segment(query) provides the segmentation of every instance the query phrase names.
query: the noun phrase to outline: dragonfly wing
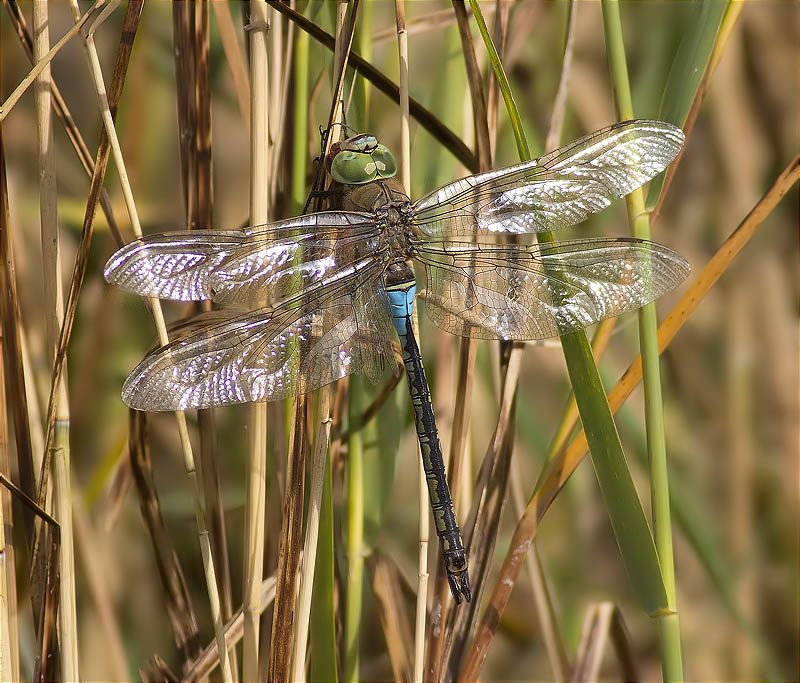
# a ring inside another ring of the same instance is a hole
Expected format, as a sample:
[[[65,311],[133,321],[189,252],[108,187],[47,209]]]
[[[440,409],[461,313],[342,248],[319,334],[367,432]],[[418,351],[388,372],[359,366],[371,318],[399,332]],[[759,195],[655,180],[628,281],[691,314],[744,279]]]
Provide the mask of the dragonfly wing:
[[[364,371],[374,379],[382,362],[396,368],[389,335],[390,323],[381,301],[380,270],[373,265],[358,280],[354,278],[334,292],[315,297],[299,296],[279,307],[221,319],[225,312],[215,311],[209,314],[213,324],[153,352],[134,369],[124,384],[121,398],[130,407],[141,410],[184,410],[246,402],[276,400],[311,391],[354,372]]]
[[[367,256],[376,255],[381,251],[382,230],[373,215],[341,212],[325,212],[301,218],[314,220],[313,224],[307,223],[299,234],[294,226],[276,231],[272,225],[265,229],[248,229],[241,247],[221,262],[208,279],[214,302],[226,304],[233,303],[255,305],[264,305],[275,302],[292,293],[320,284],[328,286],[350,275],[355,265]]]
[[[678,153],[684,141],[684,133],[673,125],[658,121],[636,120],[619,123],[585,137],[536,160],[464,178],[442,187],[414,203],[414,225],[424,234],[436,239],[473,234],[475,230],[505,233],[536,233],[568,227],[607,207],[613,199],[625,196],[665,169]]]
[[[422,248],[414,255],[425,264],[427,273],[426,308],[434,323],[445,331],[463,336],[487,339],[528,340],[553,337],[641,307],[676,287],[689,273],[689,264],[672,250],[656,243],[630,238],[567,241],[529,246],[513,245],[480,245],[472,243],[440,243]]]
[[[133,241],[114,254],[106,265],[105,276],[109,282],[143,296],[184,300],[212,300],[222,303],[262,304],[272,303],[304,287],[307,282],[331,275],[334,271],[347,270],[362,255],[376,251],[379,231],[372,215],[362,213],[324,212],[234,231],[184,231],[147,236]]]
[[[148,236],[134,240],[115,252],[106,264],[104,274],[107,281],[123,289],[143,296],[188,301],[198,301],[212,298],[207,280],[215,268],[240,247],[245,234],[240,231],[182,231]]]

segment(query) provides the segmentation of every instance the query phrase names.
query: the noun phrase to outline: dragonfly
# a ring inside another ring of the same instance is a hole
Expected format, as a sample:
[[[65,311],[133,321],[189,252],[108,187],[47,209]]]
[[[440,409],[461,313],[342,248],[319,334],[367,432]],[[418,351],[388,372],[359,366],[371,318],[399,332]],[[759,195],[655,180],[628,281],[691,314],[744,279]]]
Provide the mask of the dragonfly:
[[[399,372],[392,345],[393,334],[399,338],[428,489],[448,583],[456,603],[471,598],[466,553],[452,503],[430,393],[412,323],[417,281],[412,261],[425,270],[425,310],[435,325],[451,334],[478,339],[533,340],[558,336],[646,305],[676,287],[689,273],[689,264],[670,248],[645,240],[620,237],[525,243],[522,237],[577,224],[642,185],[667,167],[685,142],[682,130],[666,122],[635,120],[614,124],[535,160],[462,178],[411,202],[396,177],[397,164],[390,150],[371,134],[358,134],[333,145],[325,160],[331,179],[331,209],[237,230],[172,232],[142,237],[119,249],[105,265],[106,281],[144,297],[213,302],[220,308],[200,315],[179,338],[147,355],[123,383],[122,400],[133,409],[149,411],[187,410],[247,402],[272,401],[310,392],[358,371],[377,383],[387,368]]]

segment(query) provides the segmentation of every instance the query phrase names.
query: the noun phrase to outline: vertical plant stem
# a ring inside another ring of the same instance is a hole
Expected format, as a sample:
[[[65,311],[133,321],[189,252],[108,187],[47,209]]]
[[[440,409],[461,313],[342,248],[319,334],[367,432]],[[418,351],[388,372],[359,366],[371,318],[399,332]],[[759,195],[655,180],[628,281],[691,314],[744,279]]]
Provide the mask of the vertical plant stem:
[[[0,682],[21,680],[19,672],[19,637],[15,561],[16,551],[13,544],[13,513],[10,496],[0,490],[0,589]],[[9,224],[9,209],[4,147],[0,128],[0,260],[0,286],[2,293],[2,307],[11,306],[16,314],[16,291],[10,245]],[[0,357],[0,472],[12,472],[11,464],[6,396],[6,377],[7,365],[12,377],[19,374],[13,360],[14,356],[6,347],[10,342],[15,348],[18,344],[18,330],[9,330],[6,323],[9,311],[2,310],[3,321],[0,343],[2,350]],[[20,480],[24,479],[22,460],[25,456],[19,447],[22,442],[23,434],[17,434],[17,455]],[[33,514],[27,513],[25,529],[29,540],[33,537]],[[22,396],[18,395],[11,403],[19,413]],[[30,493],[35,489],[33,481],[28,478],[28,486]],[[12,380],[12,390],[19,385]],[[30,456],[29,439],[26,455]],[[33,471],[31,461],[29,475]],[[6,533],[11,537],[6,540]],[[24,434],[29,434],[26,428]]]
[[[307,640],[319,531],[320,515],[325,469],[330,438],[331,420],[330,414],[331,396],[331,387],[327,386],[320,389],[318,405],[318,427],[311,467],[308,518],[303,555],[301,580],[298,604],[298,616],[294,652],[293,680],[300,683],[305,680],[305,665]]]
[[[364,546],[364,457],[361,431],[352,431],[349,440],[347,467],[347,591],[345,611],[344,642],[343,681],[359,681],[359,648],[364,568],[363,550]],[[354,375],[349,380],[349,423],[353,424],[361,413],[362,397],[362,378]]]
[[[311,639],[314,644],[310,659],[310,681],[328,681],[334,683],[338,680],[336,630],[334,561],[334,525],[331,463],[334,453],[331,445],[330,457],[326,458],[321,502],[318,545],[315,551],[317,557],[313,582],[314,596],[311,606]],[[333,421],[340,423],[337,419],[334,402]]]
[[[650,303],[638,312],[640,345],[643,367],[643,377],[646,429],[649,458],[654,537],[667,599],[668,612],[658,615],[663,679],[667,681],[682,681],[683,677],[679,624],[677,611],[666,451],[655,304]],[[620,118],[631,119],[634,115],[618,4],[617,0],[604,0],[602,8],[610,70]],[[645,210],[643,190],[639,189],[626,196],[631,233],[637,238],[646,239],[650,238],[649,217]]]
[[[19,673],[19,650],[18,608],[16,599],[15,560],[15,551],[13,543],[13,521],[10,495],[0,487],[0,682],[5,683],[21,680]],[[5,362],[0,354],[0,472],[11,472],[9,448],[5,384]],[[3,211],[4,202],[0,202],[0,211]],[[0,345],[5,341],[0,335]],[[0,158],[0,164],[4,164],[4,160]],[[0,144],[0,156],[3,149]]]
[[[249,444],[246,483],[245,526],[245,545],[243,575],[243,612],[244,626],[243,641],[243,680],[247,681],[256,680],[258,671],[258,654],[260,611],[260,584],[263,573],[263,548],[265,531],[266,477],[266,449],[264,445],[267,427],[266,404],[256,403],[249,406]]]
[[[213,2],[212,5],[215,15],[222,45],[225,52],[233,81],[240,113],[243,119],[248,135],[250,123],[249,86],[247,67],[244,58],[243,51],[239,43],[228,3],[222,2]]]
[[[308,517],[303,555],[297,621],[293,651],[293,680],[300,682],[306,679],[305,665],[317,553],[324,479],[330,433],[330,411],[331,393],[327,386],[320,391],[318,406],[318,427],[311,466]],[[288,67],[293,69],[294,82],[293,117],[291,196],[293,215],[301,213],[305,204],[307,160],[309,106],[308,97],[310,36],[304,31],[298,31],[294,44],[294,62]]]
[[[413,673],[412,681],[422,682],[424,664],[426,612],[429,576],[427,567],[428,563],[428,554],[430,517],[427,484],[421,455],[418,451],[418,515],[419,523],[418,578],[415,620]],[[399,65],[399,90],[401,114],[400,124],[401,133],[399,177],[407,195],[411,194],[409,90],[409,71],[408,36],[406,27],[405,0],[395,0]]]
[[[11,521],[7,514],[7,508],[11,507],[5,503],[7,495],[2,491],[3,500],[0,506],[0,682],[5,683],[21,680],[18,673],[18,656],[15,649],[12,653],[12,643],[18,643],[18,634],[15,623],[16,601],[10,598],[15,594],[15,585],[8,582],[15,572],[9,570],[13,565],[13,547],[6,543],[5,535],[6,529],[11,529]],[[3,422],[0,447],[3,451],[2,460],[6,460],[7,444],[7,436],[5,432],[5,422]],[[4,379],[1,367],[0,369],[0,380]],[[5,391],[0,397],[5,401]],[[3,414],[1,419],[5,420],[5,410]],[[8,517],[8,526],[5,525]]]
[[[61,546],[59,556],[60,585],[59,635],[61,659],[61,673],[65,681],[79,681],[74,562],[74,545],[72,527],[69,436],[69,410],[65,374],[57,385],[53,454],[54,515],[61,525]],[[60,325],[64,312],[63,292],[60,271],[60,251],[57,214],[57,196],[51,102],[50,67],[46,66],[36,80],[35,93],[39,166],[41,227],[47,346],[50,364],[54,361]],[[45,56],[49,50],[49,24],[46,0],[35,0],[33,8],[34,54],[37,61]]]
[[[265,403],[256,403],[250,407],[250,422],[251,434],[249,451],[245,532],[246,536],[243,599],[244,625],[243,648],[243,681],[258,681],[260,597],[263,564],[266,496],[266,439],[267,407]],[[269,166],[268,146],[269,130],[269,76],[267,52],[268,17],[266,4],[261,0],[252,0],[250,4],[250,104],[250,221],[254,226],[268,222],[269,207],[268,180]]]
[[[294,89],[292,156],[292,183],[291,187],[292,205],[292,215],[297,215],[301,213],[305,202],[308,149],[308,132],[309,110],[308,92],[309,82],[309,57],[310,35],[301,29],[297,34],[295,40],[293,69],[294,73],[293,85]]]
[[[307,398],[304,393],[294,398],[294,415],[290,435],[283,500],[278,560],[277,586],[270,638],[270,646],[267,675],[269,681],[290,681],[292,648],[295,641],[294,635],[296,610],[297,578],[300,567],[306,455],[308,441],[307,436]]]

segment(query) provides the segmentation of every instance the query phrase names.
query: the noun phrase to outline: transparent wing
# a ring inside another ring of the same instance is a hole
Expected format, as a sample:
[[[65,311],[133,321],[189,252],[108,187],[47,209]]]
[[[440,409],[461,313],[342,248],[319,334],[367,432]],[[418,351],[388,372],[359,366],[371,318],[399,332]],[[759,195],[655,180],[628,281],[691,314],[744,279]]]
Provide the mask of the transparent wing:
[[[391,344],[391,323],[385,308],[385,295],[379,269],[373,264],[341,286],[318,297],[298,296],[279,307],[223,319],[224,312],[214,311],[209,317],[213,324],[153,352],[133,370],[123,386],[122,399],[130,407],[141,410],[183,410],[246,402],[276,400],[311,391],[354,372],[364,372],[376,382],[385,366],[397,371]]]
[[[429,316],[437,326],[453,334],[486,339],[528,340],[552,337],[643,306],[676,287],[689,273],[689,264],[669,248],[645,240],[622,239],[591,239],[526,246],[479,245],[472,243],[451,243],[425,244],[414,256],[425,264],[427,273],[426,308]]]
[[[189,301],[210,299],[220,303],[265,304],[274,302],[302,289],[307,283],[330,277],[338,272],[348,271],[363,255],[377,251],[380,233],[373,215],[351,212],[322,212],[236,231],[183,231],[149,236],[133,241],[115,253],[106,265],[105,276],[108,282],[143,296]]]
[[[536,160],[464,178],[444,186],[415,202],[413,224],[424,234],[436,239],[472,234],[475,230],[508,233],[534,233],[559,229],[575,224],[608,206],[613,199],[625,196],[662,171],[676,156],[684,141],[683,131],[673,125],[658,121],[635,120],[619,123],[583,138]]]

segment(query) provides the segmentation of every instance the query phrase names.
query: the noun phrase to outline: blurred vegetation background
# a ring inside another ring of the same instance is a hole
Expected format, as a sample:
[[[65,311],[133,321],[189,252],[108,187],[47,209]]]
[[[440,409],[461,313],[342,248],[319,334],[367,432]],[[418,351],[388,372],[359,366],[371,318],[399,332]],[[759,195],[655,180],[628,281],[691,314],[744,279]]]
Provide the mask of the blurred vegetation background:
[[[665,420],[674,511],[677,586],[685,673],[688,680],[796,679],[798,670],[798,194],[795,186],[729,268],[662,357]],[[118,638],[131,680],[154,652],[180,672],[162,590],[132,484],[127,449],[129,417],[118,395],[125,377],[156,339],[143,302],[106,285],[101,269],[116,246],[100,212],[68,357],[68,374],[81,676],[87,680],[116,679],[110,638]],[[700,270],[800,148],[799,4],[767,1],[745,4],[712,82],[653,234]],[[536,539],[569,654],[574,653],[588,607],[598,601],[613,601],[622,611],[642,679],[660,678],[656,628],[638,606],[617,548],[592,469],[585,461],[571,478],[542,524]],[[116,124],[145,233],[184,228],[171,4],[155,0],[145,4]],[[28,369],[30,413],[39,425],[46,410],[50,370],[45,342],[34,111],[31,89],[2,122],[15,264]],[[541,152],[560,74],[567,2],[515,2],[504,60],[531,145]],[[408,3],[411,94],[472,145],[470,105],[461,47],[448,2]],[[374,543],[410,582],[416,575],[416,440],[404,386],[399,387],[366,440],[367,458],[378,456],[373,439],[400,439],[395,471],[382,471],[370,491],[381,498]],[[215,228],[240,226],[248,219],[249,140],[212,10],[211,25],[212,148]],[[636,117],[658,119],[666,76],[697,3],[622,2],[621,11]],[[570,388],[559,345],[533,344],[525,351],[520,388],[515,456],[521,492],[531,492]],[[190,496],[171,415],[152,415],[148,426],[157,491],[197,614],[202,644],[213,640]],[[574,55],[562,143],[616,121],[599,2],[578,2]],[[551,677],[527,582],[521,575],[487,658],[485,680],[545,680]],[[246,408],[217,409],[220,480],[224,502],[234,606],[240,603],[246,437],[241,427]],[[54,128],[64,281],[69,283],[89,185],[59,125]],[[73,40],[54,59],[51,71],[94,156],[101,124],[81,45]],[[445,453],[452,419],[456,341],[420,316],[422,352],[431,382]],[[469,444],[473,463],[479,463],[495,428],[499,397],[496,343],[478,344]],[[412,199],[468,172],[425,131],[411,121]],[[265,576],[275,572],[286,449],[284,427],[271,422]],[[319,154],[318,126],[325,123],[330,105],[330,52],[311,40],[307,160]],[[617,425],[644,504],[649,504],[641,389],[637,389],[617,416]],[[393,677],[383,633],[369,586],[362,620],[361,678],[374,681]],[[371,28],[358,39],[370,42],[374,65],[397,81],[394,2],[371,2]],[[638,352],[635,316],[621,320],[600,366],[608,390]],[[3,100],[31,68],[4,9],[0,8]],[[373,89],[367,126],[392,150],[399,146],[399,109]],[[618,202],[566,236],[627,235],[624,202]],[[33,647],[26,564],[18,558],[21,657],[29,663]],[[119,10],[94,34],[107,79],[117,50],[122,14]],[[501,110],[495,167],[517,162],[513,135]],[[74,23],[67,3],[50,3],[50,38],[54,41]],[[278,164],[275,218],[290,216],[288,165]],[[112,163],[105,183],[124,232],[126,214]],[[509,504],[502,521],[496,557],[503,558],[517,518]],[[343,500],[342,471],[333,471],[337,520]],[[117,634],[99,617],[99,604],[110,606]],[[683,289],[658,302],[661,315],[671,310]],[[322,7],[313,19],[331,31],[330,13]],[[187,313],[181,304],[164,307],[171,320]],[[619,677],[610,655],[603,675]],[[41,430],[34,434],[34,453],[41,453]],[[241,4],[231,1],[229,8],[238,22]],[[100,584],[89,586],[88,563]],[[481,65],[486,63],[482,43],[476,38]],[[196,443],[197,422],[190,417],[190,431]],[[280,123],[291,126],[291,106]],[[490,20],[494,3],[482,3]],[[337,544],[345,531],[335,526]]]

